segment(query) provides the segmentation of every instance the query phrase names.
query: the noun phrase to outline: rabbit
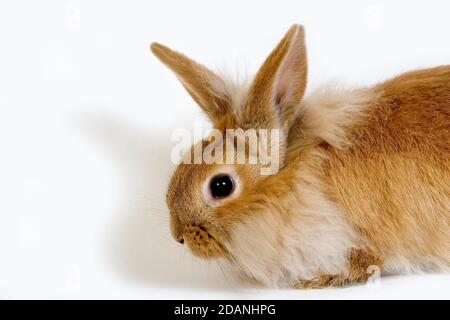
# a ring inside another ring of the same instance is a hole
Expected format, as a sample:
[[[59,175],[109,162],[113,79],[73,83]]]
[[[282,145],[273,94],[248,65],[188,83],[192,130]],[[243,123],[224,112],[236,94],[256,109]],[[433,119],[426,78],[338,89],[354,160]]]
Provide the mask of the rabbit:
[[[167,204],[170,211],[170,228],[174,239],[188,248],[193,255],[205,259],[222,259],[240,273],[269,287],[288,288],[310,288],[341,287],[367,282],[376,273],[447,272],[450,263],[450,65],[405,73],[371,87],[318,89],[305,97],[308,70],[304,28],[300,25],[293,25],[266,59],[251,81],[243,85],[234,84],[193,60],[158,43],[151,43],[151,50],[160,61],[173,71],[190,95],[211,120],[213,127],[225,136],[228,129],[274,129],[280,132],[278,143],[280,167],[275,174],[261,175],[261,164],[195,163],[180,163],[175,170],[167,191]],[[196,146],[204,146],[212,141],[206,137],[185,153],[191,154]]]

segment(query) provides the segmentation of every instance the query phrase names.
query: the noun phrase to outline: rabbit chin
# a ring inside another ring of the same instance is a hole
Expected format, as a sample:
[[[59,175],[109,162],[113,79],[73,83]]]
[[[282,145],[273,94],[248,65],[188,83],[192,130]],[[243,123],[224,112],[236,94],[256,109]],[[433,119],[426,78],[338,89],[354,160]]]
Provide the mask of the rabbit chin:
[[[195,226],[187,226],[184,235],[184,239],[187,246],[190,252],[194,255],[201,258],[206,259],[211,259],[215,258],[226,257],[228,254],[227,250],[204,228]]]
[[[196,241],[187,240],[186,243],[189,250],[193,255],[203,259],[213,259],[217,258],[226,257],[228,254],[227,250],[218,242],[214,240],[210,240],[200,243]]]

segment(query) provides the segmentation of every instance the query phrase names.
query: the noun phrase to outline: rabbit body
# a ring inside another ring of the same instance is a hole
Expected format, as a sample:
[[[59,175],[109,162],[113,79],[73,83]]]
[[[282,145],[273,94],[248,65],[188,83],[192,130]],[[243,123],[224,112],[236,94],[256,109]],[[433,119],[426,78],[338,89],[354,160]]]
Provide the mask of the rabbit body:
[[[215,127],[223,132],[228,128],[282,128],[281,168],[278,173],[264,177],[258,175],[254,165],[180,164],[175,172],[170,185],[167,199],[171,214],[172,234],[176,240],[186,243],[191,252],[203,258],[223,258],[243,273],[270,286],[306,288],[312,287],[341,286],[368,280],[376,271],[397,272],[437,271],[448,270],[450,263],[450,66],[409,72],[370,88],[346,90],[336,88],[320,90],[304,98],[306,83],[306,56],[302,27],[294,26],[266,60],[249,87],[234,89],[207,69],[184,56],[158,44],[152,46],[153,52],[176,73],[189,93],[210,117]],[[209,197],[208,182],[218,174],[229,174],[237,186],[229,198],[218,201]]]

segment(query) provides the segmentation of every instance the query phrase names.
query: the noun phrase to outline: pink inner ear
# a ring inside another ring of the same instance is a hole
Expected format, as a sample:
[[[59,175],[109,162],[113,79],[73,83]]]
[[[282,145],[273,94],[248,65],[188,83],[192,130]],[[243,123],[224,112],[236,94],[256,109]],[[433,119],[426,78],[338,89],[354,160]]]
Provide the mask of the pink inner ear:
[[[289,95],[288,89],[289,83],[292,77],[291,71],[289,70],[288,63],[283,63],[283,65],[280,71],[277,81],[276,85],[275,100],[277,106],[278,106],[285,100],[287,95]]]
[[[293,102],[289,100],[294,98],[296,90],[304,90],[301,88],[304,83],[302,83],[306,73],[305,51],[303,45],[303,35],[297,35],[291,47],[287,56],[283,62],[278,72],[275,94],[275,101],[277,105],[283,104],[286,102]]]

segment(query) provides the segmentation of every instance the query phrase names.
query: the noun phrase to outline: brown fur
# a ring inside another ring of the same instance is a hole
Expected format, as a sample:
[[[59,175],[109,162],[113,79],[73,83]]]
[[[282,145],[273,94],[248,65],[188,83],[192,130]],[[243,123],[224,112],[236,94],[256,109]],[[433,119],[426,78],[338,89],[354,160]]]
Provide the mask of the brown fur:
[[[330,287],[344,287],[359,283],[364,283],[368,281],[371,276],[376,276],[370,269],[371,266],[376,266],[380,268],[383,266],[383,262],[376,256],[370,252],[362,250],[351,250],[349,261],[350,267],[347,273],[336,275],[321,275],[315,278],[308,280],[300,280],[294,284],[294,288],[303,289],[316,289]]]
[[[406,73],[363,92],[367,100],[361,100],[346,112],[346,101],[342,102],[345,118],[337,109],[335,117],[310,112],[315,107],[302,104],[302,99],[306,85],[307,66],[303,30],[300,26],[293,26],[265,62],[257,74],[242,105],[235,105],[223,81],[203,66],[159,44],[152,45],[153,52],[177,74],[191,95],[210,117],[215,127],[223,131],[227,128],[280,128],[283,133],[281,152],[284,165],[278,174],[266,177],[258,175],[258,165],[194,165],[180,164],[174,174],[168,191],[167,202],[171,211],[172,233],[178,241],[185,240],[192,253],[204,258],[225,257],[238,265],[243,252],[253,253],[252,249],[261,250],[261,262],[254,265],[255,270],[248,266],[238,266],[254,278],[277,265],[278,253],[289,252],[289,246],[303,244],[293,241],[295,234],[286,235],[287,230],[305,230],[323,224],[325,232],[335,224],[342,224],[342,238],[328,244],[340,248],[356,241],[346,253],[348,264],[346,271],[332,274],[322,272],[328,253],[318,251],[319,274],[310,279],[287,279],[288,285],[305,288],[346,285],[367,280],[370,275],[366,269],[372,264],[389,270],[403,267],[396,260],[406,261],[409,267],[445,269],[450,266],[450,68],[446,66]],[[241,181],[242,188],[231,197],[216,205],[207,202],[201,188],[215,173],[234,171]],[[235,241],[237,227],[242,227],[239,236],[244,238],[253,231],[249,221],[256,221],[269,235],[247,249]],[[333,139],[326,139],[320,132],[330,126],[338,128]],[[311,242],[311,236],[299,235],[306,245],[320,248],[320,244]],[[324,120],[322,129],[314,126]],[[323,216],[321,210],[330,210]],[[280,266],[280,275],[286,269]],[[311,270],[305,265],[305,274]]]
[[[327,174],[327,183],[330,187],[330,196],[342,206],[347,217],[369,242],[371,247],[382,260],[390,256],[406,256],[412,259],[427,256],[446,265],[450,264],[450,244],[449,240],[450,222],[450,69],[449,66],[406,73],[375,87],[380,96],[368,107],[366,120],[351,129],[351,147],[343,151],[329,150],[330,159],[325,167]]]

